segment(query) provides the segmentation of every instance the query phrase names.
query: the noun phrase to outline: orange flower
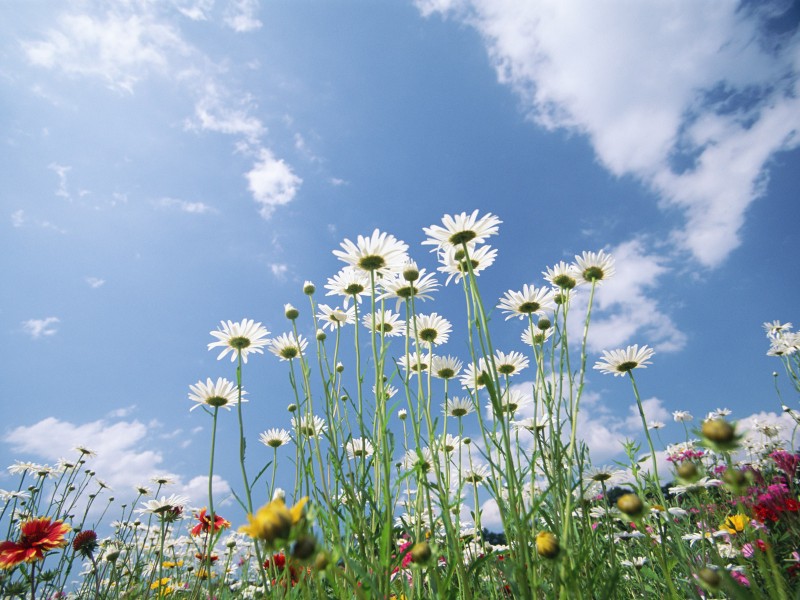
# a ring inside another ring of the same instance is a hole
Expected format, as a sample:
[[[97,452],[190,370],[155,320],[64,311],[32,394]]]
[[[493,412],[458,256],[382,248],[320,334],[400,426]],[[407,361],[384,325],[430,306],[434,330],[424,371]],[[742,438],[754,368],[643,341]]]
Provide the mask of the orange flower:
[[[197,536],[212,529],[210,516],[207,513],[207,508],[202,508],[196,516],[199,522],[191,531],[191,536]],[[230,522],[221,517],[219,514],[215,514],[214,517],[213,533],[217,533],[223,529],[230,527]]]
[[[30,562],[43,559],[45,554],[54,549],[64,547],[67,543],[65,536],[71,529],[70,525],[60,521],[52,521],[47,517],[40,517],[25,522],[20,525],[21,536],[18,542],[6,541],[0,543],[0,569],[11,569],[24,562]]]

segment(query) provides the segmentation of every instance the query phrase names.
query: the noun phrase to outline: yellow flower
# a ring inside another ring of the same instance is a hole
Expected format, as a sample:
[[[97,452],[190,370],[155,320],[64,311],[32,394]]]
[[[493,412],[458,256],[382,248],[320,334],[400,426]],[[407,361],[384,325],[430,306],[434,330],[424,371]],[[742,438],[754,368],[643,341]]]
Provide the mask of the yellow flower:
[[[721,527],[721,529],[727,531],[729,534],[734,535],[741,533],[750,522],[750,518],[747,515],[741,514],[727,517]]]
[[[157,597],[159,597],[171,594],[173,591],[169,578],[165,577],[155,581],[151,584],[150,589],[153,590],[158,590],[156,593]]]
[[[303,510],[308,498],[304,497],[292,508],[288,509],[282,499],[278,498],[263,506],[254,515],[248,514],[248,525],[240,526],[239,531],[248,535],[253,538],[263,540],[270,543],[276,540],[285,540],[289,538],[292,526],[298,523],[303,518]]]

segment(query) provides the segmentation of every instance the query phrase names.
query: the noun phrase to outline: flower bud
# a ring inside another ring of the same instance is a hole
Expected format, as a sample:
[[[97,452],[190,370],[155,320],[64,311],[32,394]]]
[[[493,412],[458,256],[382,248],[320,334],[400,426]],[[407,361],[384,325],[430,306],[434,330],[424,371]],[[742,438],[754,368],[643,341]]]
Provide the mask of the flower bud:
[[[291,320],[295,320],[299,315],[299,311],[291,304],[284,304],[285,317]]]
[[[315,285],[310,281],[306,280],[304,283],[303,288],[303,293],[309,296],[314,294],[315,290]]]
[[[710,441],[719,444],[727,444],[734,440],[735,434],[733,426],[723,419],[711,419],[703,422],[701,430],[702,435]]]
[[[400,409],[397,414],[398,418],[402,421],[404,421],[407,417],[408,412],[404,409]]]
[[[709,590],[718,590],[722,582],[722,578],[718,571],[709,567],[704,567],[698,571],[697,576],[702,586]]]
[[[540,531],[536,536],[535,542],[537,553],[544,558],[553,559],[560,553],[560,547],[558,541],[555,535],[548,531]]]
[[[644,512],[644,504],[640,498],[634,493],[628,493],[619,497],[617,501],[617,506],[621,512],[635,519],[641,517]]]
[[[345,367],[344,366],[342,362],[337,362],[336,366],[335,368],[337,373],[341,373],[343,372]]]
[[[288,405],[287,410],[291,413],[296,412],[298,407],[297,406],[296,404],[292,403]]]
[[[319,341],[325,341],[327,337],[327,335],[323,329],[317,329],[316,334],[316,340]]]
[[[307,535],[303,535],[296,540],[292,548],[291,554],[292,558],[304,561],[310,558],[314,553],[316,549],[316,541],[313,536]]]
[[[699,474],[696,463],[689,461],[684,461],[676,469],[677,476],[682,480],[693,482],[697,481],[699,478]]]
[[[314,561],[314,569],[318,571],[324,571],[327,567],[329,563],[329,556],[327,552],[323,550],[318,553]]]
[[[428,562],[432,556],[432,552],[428,542],[419,542],[413,546],[410,552],[411,554],[411,560],[416,564],[424,564]]]

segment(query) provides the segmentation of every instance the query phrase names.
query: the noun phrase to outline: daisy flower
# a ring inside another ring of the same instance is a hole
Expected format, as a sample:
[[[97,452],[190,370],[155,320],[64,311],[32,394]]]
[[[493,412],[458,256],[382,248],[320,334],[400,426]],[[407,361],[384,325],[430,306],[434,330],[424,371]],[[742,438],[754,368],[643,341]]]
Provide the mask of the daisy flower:
[[[454,452],[460,448],[462,443],[462,440],[460,436],[454,436],[450,434],[446,434],[444,437],[437,440],[437,448],[445,453],[449,454]]]
[[[628,346],[625,350],[620,349],[609,351],[604,351],[601,360],[596,363],[593,368],[598,370],[606,374],[612,374],[615,376],[622,376],[636,368],[646,368],[646,365],[650,364],[649,360],[655,352],[646,345],[640,349],[638,345]]]
[[[327,426],[322,418],[314,415],[310,415],[291,419],[291,426],[300,434],[309,437],[319,438],[327,430]]]
[[[469,247],[469,265],[467,265],[463,249],[457,248],[451,248],[440,252],[439,256],[439,260],[442,265],[437,270],[449,275],[444,285],[448,285],[452,279],[457,283],[469,272],[471,266],[473,272],[476,276],[482,271],[492,265],[497,255],[497,250],[487,246],[480,246],[475,248]]]
[[[374,332],[389,337],[399,336],[405,334],[405,322],[399,318],[399,315],[389,310],[384,310],[374,313],[374,318],[372,313],[365,314],[362,319],[362,323],[368,330],[372,332],[374,322]]]
[[[190,386],[191,393],[187,397],[195,403],[190,409],[190,411],[202,405],[204,405],[216,408],[222,407],[230,410],[231,405],[236,405],[239,401],[239,391],[236,384],[224,378],[220,377],[214,383],[211,378],[207,378],[206,382],[199,381],[195,384]],[[244,397],[247,392],[241,390],[242,402],[247,401]]]
[[[325,304],[319,304],[317,317],[322,323],[322,327],[333,331],[346,324],[351,324],[355,323],[355,305],[344,310],[340,309],[339,307],[333,308]]]
[[[586,283],[600,282],[608,279],[615,274],[614,258],[602,251],[596,252],[584,252],[580,255],[575,255],[576,266],[580,274],[581,279]]]
[[[392,398],[393,396],[397,394],[398,390],[397,388],[391,385],[384,385],[383,390],[383,398],[388,399]],[[377,395],[377,387],[373,385],[372,388],[373,394]]]
[[[418,315],[413,318],[413,333],[418,336],[420,341],[428,346],[435,345],[440,345],[446,343],[449,338],[449,334],[452,329],[450,322],[436,313],[432,313],[429,315]]]
[[[500,351],[496,351],[495,356],[495,363],[499,374],[506,375],[513,375],[518,373],[529,366],[529,360],[520,352],[514,351],[507,353]]]
[[[516,317],[522,319],[534,314],[540,314],[547,310],[552,310],[556,306],[553,299],[554,293],[550,289],[542,287],[537,289],[534,285],[525,284],[521,292],[510,290],[500,300],[498,307],[503,311],[508,313],[506,320]]]
[[[381,293],[377,298],[378,300],[391,299],[397,299],[395,310],[399,310],[400,303],[407,300],[412,297],[416,300],[427,300],[432,298],[431,294],[440,286],[433,273],[426,274],[424,267],[418,271],[418,277],[410,282],[403,274],[391,275],[383,278],[380,282]]]
[[[168,497],[163,496],[159,499],[154,499],[142,503],[142,508],[136,511],[143,514],[147,512],[158,515],[170,512],[179,514],[185,504],[189,503],[189,497],[182,495],[172,494]]]
[[[464,482],[475,485],[480,484],[488,478],[490,474],[489,467],[484,464],[475,464],[464,471],[462,478]]]
[[[423,245],[432,245],[436,248],[446,248],[459,247],[466,243],[472,243],[476,244],[483,243],[487,237],[497,234],[500,222],[499,218],[489,213],[479,218],[478,215],[479,211],[477,209],[469,215],[464,212],[454,216],[444,215],[442,219],[442,226],[434,225],[422,229],[429,238],[422,242]]]
[[[423,472],[426,473],[433,469],[433,455],[429,447],[424,447],[418,450],[413,448],[409,450],[405,453],[400,465],[407,470],[412,470],[418,468]]]
[[[463,388],[475,391],[484,387],[485,385],[485,379],[483,378],[489,377],[487,367],[484,359],[482,358],[478,360],[478,364],[472,363],[469,364],[459,378],[459,380]]]
[[[532,403],[532,398],[521,391],[514,389],[509,389],[500,397],[500,412],[512,415],[521,408],[526,407]],[[486,406],[490,418],[494,419],[494,409],[490,402]]]
[[[543,415],[537,418],[535,417],[528,417],[513,421],[510,423],[513,428],[518,431],[525,430],[531,432],[542,431],[548,424],[550,419],[548,415]]]
[[[410,353],[407,355],[402,356],[398,359],[398,363],[406,372],[410,371],[411,375],[417,374],[427,370],[430,366],[431,359],[430,355],[419,355],[416,353]]]
[[[298,357],[304,352],[307,346],[307,342],[301,334],[296,337],[292,334],[285,333],[269,341],[269,348],[271,352],[282,360],[290,360]]]
[[[22,563],[27,563],[42,560],[49,551],[64,547],[68,542],[64,535],[71,531],[71,526],[59,520],[53,521],[47,517],[41,517],[28,520],[21,523],[20,528],[21,535],[19,541],[4,541],[0,543],[0,569],[11,569]]]
[[[356,244],[348,239],[341,243],[341,250],[334,250],[333,254],[342,261],[364,272],[375,272],[380,275],[389,272],[401,272],[407,259],[406,253],[408,246],[391,235],[375,229],[370,237],[358,236]]]
[[[463,366],[461,361],[455,357],[449,355],[445,356],[439,356],[433,355],[431,361],[431,374],[435,377],[447,380],[457,376]]]
[[[335,275],[327,281],[325,287],[328,291],[326,296],[337,295],[344,297],[343,306],[347,309],[351,298],[360,303],[362,297],[369,294],[368,289],[370,285],[369,278],[366,273],[349,266],[342,269]]]
[[[552,334],[554,329],[546,329],[544,331],[537,327],[532,327],[528,325],[521,335],[522,342],[532,347],[541,346]]]
[[[367,438],[354,438],[346,443],[344,446],[346,452],[349,459],[360,458],[364,458],[372,456],[374,452],[373,444]]]
[[[578,269],[575,265],[560,261],[560,262],[542,272],[546,281],[548,281],[550,284],[563,290],[570,290],[577,286],[580,273]]]
[[[692,421],[694,417],[687,411],[675,411],[672,413],[674,422],[687,422]]]
[[[771,322],[767,322],[763,323],[763,327],[768,337],[773,338],[779,337],[784,333],[792,329],[792,323],[782,323],[777,320]]]
[[[231,361],[235,361],[240,354],[246,364],[248,355],[251,352],[263,354],[263,347],[269,342],[266,338],[269,333],[266,328],[250,319],[244,319],[239,322],[221,321],[220,329],[209,333],[218,340],[207,345],[209,350],[216,347],[223,347],[222,351],[218,356],[219,361],[227,354],[231,352]]]
[[[267,446],[276,449],[284,445],[288,444],[291,440],[289,432],[284,429],[273,428],[261,433],[259,440]]]
[[[474,412],[474,405],[471,399],[465,398],[452,397],[448,399],[444,406],[444,411],[446,415],[459,418],[466,416]]]

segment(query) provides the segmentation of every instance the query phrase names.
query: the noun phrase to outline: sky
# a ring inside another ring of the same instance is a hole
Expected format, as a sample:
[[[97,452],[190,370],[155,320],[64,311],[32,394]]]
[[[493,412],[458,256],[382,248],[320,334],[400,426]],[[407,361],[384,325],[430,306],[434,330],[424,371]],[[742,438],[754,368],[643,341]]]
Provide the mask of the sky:
[[[597,295],[588,355],[638,342],[656,348],[653,364],[637,378],[649,418],[668,424],[658,435],[665,444],[681,440],[684,433],[671,412],[688,409],[697,419],[721,407],[746,424],[771,419],[792,435],[772,378],[789,406],[800,408],[776,358],[767,357],[764,321],[797,321],[800,154],[800,6],[791,2],[590,2],[479,0],[260,2],[256,0],[37,0],[0,3],[0,258],[4,282],[0,292],[0,367],[5,395],[0,440],[0,489],[16,487],[5,467],[20,459],[52,463],[81,443],[98,452],[92,466],[120,498],[156,474],[173,474],[174,488],[203,504],[211,422],[201,410],[189,413],[188,386],[206,377],[234,377],[233,367],[205,349],[221,320],[256,319],[275,335],[288,330],[282,306],[290,301],[309,317],[302,282],[315,281],[321,303],[324,282],[343,266],[332,254],[342,241],[380,229],[406,242],[420,266],[436,271],[422,228],[439,223],[443,215],[478,210],[501,218],[496,263],[479,278],[488,304],[525,284],[543,285],[542,270],[586,250],[611,252],[618,272]],[[642,439],[629,384],[593,371],[588,377],[580,431],[598,465],[621,458],[621,439]],[[290,425],[286,405],[293,400],[286,365],[269,354],[251,358],[245,371],[249,460],[260,465],[272,455],[255,441],[259,431]],[[218,495],[238,487],[235,415],[223,414],[220,427]],[[448,352],[464,357],[462,295],[452,284],[441,288],[432,307],[455,322]],[[518,328],[494,319],[496,347],[522,351]]]

